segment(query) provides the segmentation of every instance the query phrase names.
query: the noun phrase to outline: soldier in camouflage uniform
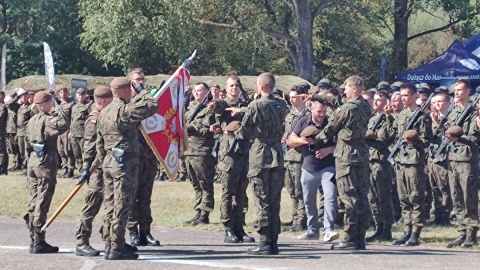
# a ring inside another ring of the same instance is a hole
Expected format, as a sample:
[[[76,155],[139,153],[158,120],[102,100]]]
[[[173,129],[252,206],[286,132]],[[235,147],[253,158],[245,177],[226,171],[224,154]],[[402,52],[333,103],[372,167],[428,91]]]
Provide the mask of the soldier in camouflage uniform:
[[[70,141],[76,164],[78,169],[81,170],[82,168],[82,151],[85,128],[85,122],[91,110],[92,104],[86,101],[87,94],[86,90],[82,88],[78,88],[76,92],[77,103],[72,107],[71,122],[71,126],[69,132],[68,137]]]
[[[286,152],[284,153],[285,167],[285,186],[292,200],[293,211],[292,212],[292,226],[290,231],[294,232],[306,229],[306,219],[305,206],[303,196],[302,185],[300,181],[301,175],[302,157],[301,152],[294,148],[290,148],[284,145]],[[290,134],[299,118],[309,113],[304,101],[297,95],[307,94],[301,86],[295,86],[290,93],[290,100],[292,107],[287,115],[285,119],[284,139],[282,143],[286,144],[286,139]]]
[[[370,180],[370,186],[368,196],[369,202],[376,228],[375,233],[371,236],[366,238],[367,242],[378,240],[385,241],[392,239],[392,232],[393,216],[392,203],[390,195],[392,191],[392,186],[393,170],[391,165],[387,160],[389,153],[388,148],[392,142],[390,128],[395,119],[390,115],[387,120],[384,109],[389,100],[388,93],[382,89],[374,95],[373,104],[373,109],[376,111],[373,117],[369,119],[366,141],[370,148],[369,152]]]
[[[417,94],[415,86],[411,84],[404,84],[400,89],[401,96],[405,107],[398,116],[394,124],[392,136],[403,141],[403,146],[395,157],[395,169],[398,193],[400,198],[404,225],[404,235],[392,243],[396,245],[416,246],[420,244],[419,238],[422,229],[425,224],[427,215],[425,207],[425,194],[427,177],[424,170],[425,162],[425,149],[428,148],[432,136],[431,119],[429,115],[424,112],[420,112],[420,114],[412,126],[410,130],[405,130],[406,126],[410,119],[418,108],[416,102]],[[390,111],[386,110],[388,116]]]
[[[455,100],[458,104],[449,115],[444,127],[449,129],[445,133],[446,138],[453,143],[447,148],[448,168],[448,177],[450,185],[453,203],[453,207],[457,220],[460,237],[448,243],[446,247],[453,247],[459,245],[463,247],[470,247],[477,244],[478,218],[478,197],[479,185],[478,181],[479,171],[479,154],[478,145],[480,136],[478,127],[475,120],[478,114],[476,106],[466,112],[466,116],[462,122],[458,125],[455,123],[464,110],[468,105],[470,101],[469,97],[471,90],[471,86],[469,81],[465,79],[460,79],[454,84],[455,90]],[[457,132],[449,132],[449,130],[457,128]]]
[[[81,174],[77,184],[80,184],[88,179],[88,190],[85,199],[85,205],[82,210],[80,217],[80,221],[77,228],[76,235],[77,242],[76,251],[76,256],[98,256],[99,252],[90,246],[89,240],[92,232],[92,224],[93,220],[99,211],[103,200],[103,174],[101,168],[97,169],[89,179],[90,169],[94,164],[96,156],[97,122],[100,111],[112,102],[113,96],[110,88],[105,86],[98,86],[94,91],[94,105],[93,110],[88,116],[84,124],[85,129],[82,150],[83,148],[83,163],[81,169]]]
[[[5,99],[5,103],[8,111],[8,117],[6,125],[6,129],[8,144],[8,152],[12,154],[14,159],[13,162],[13,166],[8,169],[13,171],[20,169],[22,162],[20,157],[18,144],[16,138],[17,128],[16,124],[18,107],[10,104],[14,101],[12,97],[7,95]]]
[[[68,124],[65,118],[60,114],[50,114],[52,106],[52,99],[51,95],[44,91],[40,91],[35,96],[33,101],[39,110],[39,113],[33,116],[30,120],[27,127],[28,143],[34,150],[28,162],[27,175],[30,201],[27,213],[24,217],[29,229],[31,239],[30,248],[30,253],[54,253],[58,252],[58,247],[54,247],[45,242],[45,232],[41,232],[41,228],[45,225],[52,198],[55,190],[58,159],[56,144],[56,138],[68,129]]]
[[[369,209],[367,196],[368,190],[369,175],[368,164],[368,147],[365,141],[365,134],[371,113],[371,106],[362,98],[362,93],[364,86],[363,79],[357,76],[351,76],[345,82],[345,88],[346,103],[339,107],[337,115],[329,121],[328,125],[314,138],[317,140],[324,140],[332,137],[337,136],[337,144],[334,152],[336,171],[336,178],[338,191],[341,201],[344,203],[346,211],[346,223],[344,229],[347,235],[340,243],[332,245],[331,249],[365,249],[365,233],[370,224],[369,219]],[[338,108],[339,102],[338,98],[333,98],[325,96],[313,95],[312,100],[322,102]]]
[[[392,112],[391,114],[395,122],[396,118],[397,118],[399,113],[403,110],[404,106],[400,93],[400,88],[404,83],[396,83],[390,85],[391,89],[396,89],[392,94],[390,103],[391,105]],[[392,198],[392,204],[394,219],[395,222],[399,223],[403,223],[402,219],[402,210],[398,193],[396,178],[395,174],[393,172],[392,181],[392,190],[391,194]]]
[[[217,114],[220,122],[220,129],[226,133],[221,137],[218,155],[218,161],[217,168],[219,172],[219,180],[222,186],[222,200],[220,208],[221,214],[221,222],[223,223],[225,230],[224,242],[230,243],[247,242],[255,242],[254,238],[247,235],[243,229],[243,225],[245,221],[243,214],[248,183],[247,175],[248,167],[248,153],[251,143],[247,140],[234,140],[233,133],[239,126],[244,114],[243,113],[233,116],[225,109],[234,107],[240,109],[245,113],[247,104],[240,100],[241,93],[239,79],[236,75],[231,75],[226,82],[227,97],[223,100],[218,99],[209,104],[209,108]]]
[[[157,159],[154,153],[147,143],[140,129],[140,124],[138,127],[139,149],[138,187],[132,208],[132,210],[128,217],[127,227],[130,235],[130,244],[133,246],[159,246],[160,242],[153,237],[150,232],[153,220],[151,212],[151,199],[154,181],[157,171]],[[128,74],[130,80],[138,89],[142,88],[146,81],[143,70],[140,68],[133,68]]]
[[[151,116],[157,112],[159,107],[156,101],[146,89],[140,92],[132,98],[131,82],[125,78],[115,78],[110,85],[114,97],[111,104],[102,110],[97,120],[97,140],[96,147],[98,160],[102,165],[104,184],[104,195],[105,217],[102,229],[103,238],[106,244],[106,259],[112,260],[131,259],[137,259],[138,255],[134,254],[132,249],[125,245],[125,234],[127,219],[133,205],[138,185],[139,150],[138,139],[138,124],[143,120]]]
[[[249,152],[249,165],[247,177],[248,177],[254,193],[255,206],[257,210],[258,232],[260,235],[260,243],[255,247],[248,249],[246,253],[253,254],[278,254],[278,236],[281,230],[280,218],[279,216],[281,196],[285,176],[283,154],[281,139],[283,132],[283,125],[287,111],[286,103],[282,100],[276,99],[272,94],[275,84],[275,80],[273,75],[269,73],[263,73],[257,79],[257,90],[261,97],[251,102],[243,118],[241,128],[234,133],[235,139],[252,140],[253,142]],[[235,115],[241,111],[238,109],[228,109]]]
[[[4,102],[5,96],[5,92],[1,91],[0,92],[0,175],[7,175],[8,173],[8,163],[9,159],[7,151],[7,146],[6,142],[7,138],[6,128],[8,119],[8,110],[6,105]]]
[[[61,158],[61,168],[65,169],[65,172],[59,178],[72,178],[74,175],[75,160],[71,144],[68,138],[68,132],[60,135],[57,142],[58,144],[58,148],[59,154]],[[61,88],[58,93],[60,100],[60,105],[57,109],[61,109],[67,118],[69,123],[71,122],[72,108],[74,104],[69,95],[69,90],[66,88]]]
[[[23,169],[25,169],[21,175],[26,175],[26,169],[28,157],[27,144],[26,145],[27,137],[27,126],[28,122],[33,115],[29,101],[28,103],[29,95],[25,90],[21,89],[18,92],[16,97],[11,104],[11,107],[19,105],[17,103],[18,99],[23,104],[19,106],[17,113],[17,140],[19,147],[20,154],[22,162],[21,167]]]
[[[184,152],[186,168],[195,193],[195,207],[196,214],[192,219],[186,222],[192,225],[196,225],[202,223],[209,224],[209,213],[214,209],[214,191],[213,184],[215,161],[211,155],[214,144],[213,134],[210,127],[215,123],[215,115],[210,112],[206,105],[201,103],[208,94],[209,90],[208,86],[204,83],[200,83],[195,85],[192,93],[195,99],[190,102],[185,115],[186,119],[192,120],[186,124],[188,136],[188,150]],[[196,113],[192,119],[193,113]]]

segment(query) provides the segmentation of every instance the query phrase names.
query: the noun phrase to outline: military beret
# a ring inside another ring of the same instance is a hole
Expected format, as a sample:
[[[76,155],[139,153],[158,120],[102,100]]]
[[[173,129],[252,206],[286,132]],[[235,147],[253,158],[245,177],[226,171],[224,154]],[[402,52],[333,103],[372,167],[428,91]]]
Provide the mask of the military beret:
[[[79,88],[76,90],[76,94],[86,94],[86,90],[83,88]]]
[[[329,79],[323,78],[325,79],[321,79],[317,84],[317,87],[321,87],[330,88],[332,87],[331,83]]]
[[[131,84],[131,83],[127,78],[123,77],[121,77],[113,79],[111,83],[110,82],[110,87],[113,89],[129,88],[130,88]]]
[[[412,142],[415,141],[417,141],[419,138],[419,133],[415,130],[408,130],[403,134],[402,138]]]
[[[38,104],[45,103],[43,102],[51,101],[52,99],[52,95],[45,91],[40,91],[36,93],[33,99],[33,103]]]
[[[416,88],[417,88],[417,92],[420,93],[428,93],[430,92],[430,88],[428,84],[424,83],[419,83],[421,84],[418,84]]]
[[[448,134],[455,137],[459,137],[463,135],[464,133],[462,128],[458,126],[453,126],[451,127],[446,130],[446,134]]]
[[[370,130],[367,130],[365,135],[365,139],[372,140],[376,140],[377,138],[377,137],[374,131]]]
[[[390,85],[388,82],[384,81],[380,82],[377,86],[376,89],[380,90],[383,89],[388,89]]]
[[[241,126],[241,122],[239,121],[233,121],[231,122],[226,126],[225,131],[230,132],[234,132],[240,128]]]
[[[316,128],[312,126],[309,126],[302,130],[301,134],[300,132],[300,137],[305,138],[306,138],[317,135],[319,132],[320,131]]]
[[[94,96],[100,98],[109,98],[113,97],[113,96],[112,92],[110,88],[106,86],[100,85],[101,86],[97,86],[94,91]]]
[[[393,91],[397,91],[401,89],[399,88],[403,86],[403,82],[397,81],[395,82],[394,83],[390,85],[390,89]]]

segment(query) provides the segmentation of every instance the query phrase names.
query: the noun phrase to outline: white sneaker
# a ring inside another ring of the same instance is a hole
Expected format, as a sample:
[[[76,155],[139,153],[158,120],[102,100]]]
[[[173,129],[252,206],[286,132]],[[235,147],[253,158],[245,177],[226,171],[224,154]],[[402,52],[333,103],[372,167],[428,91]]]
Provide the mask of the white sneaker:
[[[328,231],[324,232],[324,241],[326,242],[330,242],[338,239],[339,238],[339,234],[337,232],[333,231]]]
[[[319,233],[309,229],[303,234],[297,237],[297,239],[302,240],[319,240]]]

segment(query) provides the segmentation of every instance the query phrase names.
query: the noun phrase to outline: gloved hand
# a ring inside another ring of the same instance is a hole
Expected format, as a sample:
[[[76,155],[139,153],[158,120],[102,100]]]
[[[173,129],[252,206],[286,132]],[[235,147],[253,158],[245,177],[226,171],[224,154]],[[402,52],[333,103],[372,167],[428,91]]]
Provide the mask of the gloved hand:
[[[82,175],[78,178],[77,183],[77,185],[79,185],[86,181],[88,182],[89,178],[90,178],[90,174],[89,170],[85,169],[82,169],[81,174]]]

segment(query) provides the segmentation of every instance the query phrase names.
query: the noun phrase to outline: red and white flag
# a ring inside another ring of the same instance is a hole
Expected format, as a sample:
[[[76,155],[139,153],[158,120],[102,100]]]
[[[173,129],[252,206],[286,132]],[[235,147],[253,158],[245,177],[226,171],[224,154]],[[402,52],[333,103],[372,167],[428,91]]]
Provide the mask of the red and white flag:
[[[142,132],[147,142],[164,168],[168,177],[172,180],[175,176],[179,169],[179,159],[186,147],[185,133],[184,128],[184,95],[189,85],[190,77],[190,72],[182,65],[154,95],[160,108],[156,114],[142,121]]]

